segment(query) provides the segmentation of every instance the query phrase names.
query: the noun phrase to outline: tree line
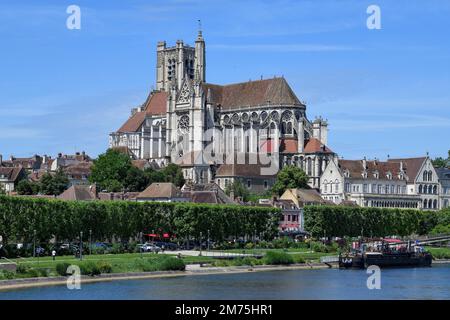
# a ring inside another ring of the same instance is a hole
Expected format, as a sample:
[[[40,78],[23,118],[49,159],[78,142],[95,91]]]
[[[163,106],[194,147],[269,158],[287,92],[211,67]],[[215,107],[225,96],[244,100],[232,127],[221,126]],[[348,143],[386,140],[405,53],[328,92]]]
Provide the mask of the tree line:
[[[66,201],[54,199],[42,199],[8,196],[0,196],[0,234],[3,238],[4,243],[16,241],[31,242],[35,239],[41,243],[46,243],[54,237],[58,241],[71,241],[77,239],[81,231],[86,235],[92,230],[92,240],[104,241],[116,239],[127,241],[131,238],[138,239],[140,233],[169,233],[180,239],[184,239],[189,236],[198,239],[201,231],[205,240],[209,229],[210,240],[222,241],[228,238],[236,238],[258,234],[263,234],[266,238],[271,239],[276,235],[280,216],[280,209],[231,205],[215,205],[184,203],[141,202],[119,201]]]
[[[374,208],[335,206],[306,206],[304,209],[304,218],[305,230],[309,232],[315,237],[341,237],[348,236],[355,237],[359,236],[370,237],[382,237],[391,235],[406,236],[414,234],[428,234],[438,225],[450,225],[450,209],[435,212],[431,212],[408,209]]]

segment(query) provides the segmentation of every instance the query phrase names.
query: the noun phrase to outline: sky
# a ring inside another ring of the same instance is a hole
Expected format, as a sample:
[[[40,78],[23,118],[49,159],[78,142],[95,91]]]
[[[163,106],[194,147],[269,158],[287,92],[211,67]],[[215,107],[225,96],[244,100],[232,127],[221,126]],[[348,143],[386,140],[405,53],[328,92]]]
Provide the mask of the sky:
[[[5,159],[11,155],[23,157],[39,154],[55,155],[60,152],[70,154],[82,150],[94,157],[108,149],[108,134],[118,129],[129,116],[131,109],[143,103],[155,83],[156,43],[162,39],[172,46],[178,38],[193,46],[197,33],[200,18],[206,45],[206,82],[222,84],[284,76],[301,101],[306,102],[308,119],[321,116],[329,121],[329,147],[341,157],[348,159],[424,156],[428,152],[431,157],[446,156],[450,145],[450,1],[432,0],[385,1],[377,0],[304,1],[292,0],[194,0],[100,1],[62,0],[16,1],[1,0],[0,5],[0,152]],[[69,30],[66,25],[69,15],[66,11],[69,5],[78,5],[81,11],[81,29]],[[381,29],[367,29],[368,5],[378,5],[381,12]]]

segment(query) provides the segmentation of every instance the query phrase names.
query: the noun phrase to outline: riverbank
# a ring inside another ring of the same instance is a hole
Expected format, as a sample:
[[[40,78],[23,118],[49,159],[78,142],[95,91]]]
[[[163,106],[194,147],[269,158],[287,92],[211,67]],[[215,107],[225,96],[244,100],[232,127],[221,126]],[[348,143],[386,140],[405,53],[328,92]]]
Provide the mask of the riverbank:
[[[162,271],[146,272],[124,273],[102,274],[94,277],[88,276],[81,276],[81,284],[110,281],[158,278],[187,276],[204,275],[245,273],[252,272],[275,271],[297,270],[308,269],[325,269],[330,267],[322,263],[310,263],[306,264],[280,265],[239,266],[229,267],[202,267],[196,264],[186,266],[186,271]],[[61,277],[33,278],[29,278],[5,280],[0,280],[0,290],[9,290],[36,287],[49,286],[66,285],[68,277]]]

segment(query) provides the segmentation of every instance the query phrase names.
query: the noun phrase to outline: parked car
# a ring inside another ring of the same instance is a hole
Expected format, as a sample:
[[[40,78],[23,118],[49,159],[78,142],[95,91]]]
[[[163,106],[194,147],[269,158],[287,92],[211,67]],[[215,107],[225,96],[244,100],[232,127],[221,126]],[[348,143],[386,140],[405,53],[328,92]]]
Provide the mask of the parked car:
[[[143,243],[145,244],[138,245],[140,249],[144,252],[156,252],[156,253],[161,251],[161,248],[153,244],[147,243]]]
[[[159,242],[154,242],[154,245],[159,246],[157,247],[163,248],[163,246],[165,250],[168,250],[173,251],[178,250],[178,245],[174,243],[170,242],[166,242],[158,241]]]

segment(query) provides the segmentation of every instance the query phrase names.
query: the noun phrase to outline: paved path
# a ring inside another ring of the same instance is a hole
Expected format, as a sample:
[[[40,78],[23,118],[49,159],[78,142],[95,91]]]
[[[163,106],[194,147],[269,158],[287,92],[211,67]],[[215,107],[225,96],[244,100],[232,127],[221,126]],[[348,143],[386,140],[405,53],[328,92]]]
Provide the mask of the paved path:
[[[228,252],[214,251],[208,251],[202,250],[201,252],[201,256],[216,257],[239,257],[250,256],[254,256],[254,254],[250,253],[243,254],[243,253]],[[165,253],[163,254],[173,254],[177,255],[180,254],[183,256],[200,256],[200,251],[198,250],[185,250],[173,251],[167,250],[163,252]]]

